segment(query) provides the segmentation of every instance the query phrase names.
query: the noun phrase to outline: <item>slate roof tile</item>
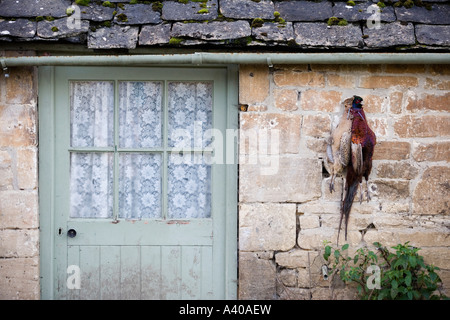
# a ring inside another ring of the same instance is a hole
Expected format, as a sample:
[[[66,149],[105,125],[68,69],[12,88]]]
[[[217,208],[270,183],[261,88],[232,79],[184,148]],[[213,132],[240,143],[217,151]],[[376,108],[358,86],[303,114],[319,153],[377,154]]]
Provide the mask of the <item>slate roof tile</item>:
[[[415,26],[415,31],[417,40],[420,44],[431,45],[450,46],[450,25],[425,25],[419,24]]]
[[[328,26],[327,23],[315,23],[307,22],[305,23],[295,23],[294,26],[295,36],[296,36],[295,40],[298,45],[312,47],[337,47],[341,48],[346,47],[357,47],[361,45],[362,41],[362,33],[359,25],[348,24],[347,26]]]
[[[208,0],[203,3],[199,2],[193,2],[183,3],[176,1],[164,1],[162,9],[162,16],[164,20],[172,21],[195,20],[212,20],[217,18],[218,14],[218,0]]]
[[[316,2],[306,1],[280,1],[275,4],[275,10],[279,12],[283,18],[287,21],[325,21],[333,15],[332,10],[332,3],[329,1]]]
[[[246,21],[241,20],[232,22],[220,21],[216,21],[208,23],[177,23],[173,24],[171,35],[173,37],[187,37],[205,40],[215,40],[236,39],[246,37],[251,35],[251,31],[250,24]]]
[[[274,19],[274,3],[269,0],[254,1],[244,0],[221,0],[220,7],[220,11],[222,15],[228,18],[243,19],[251,19],[255,18],[268,19]]]
[[[399,22],[380,24],[380,29],[364,27],[363,32],[365,36],[367,36],[364,40],[365,44],[370,48],[392,47],[397,46],[414,45],[415,43],[414,27],[412,23],[409,23],[405,25]]]
[[[290,51],[299,51],[309,48],[316,50],[324,49],[371,50],[394,50],[399,47],[412,49],[450,51],[450,2],[445,0],[421,0],[432,7],[415,6],[411,8],[395,7],[389,4],[378,13],[370,9],[378,0],[356,0],[356,6],[348,6],[345,0],[283,0],[175,0],[157,1],[133,3],[128,0],[110,0],[112,7],[102,5],[102,1],[92,0],[88,6],[77,6],[73,0],[0,0],[0,42],[41,41],[56,43],[69,42],[96,49],[109,49],[118,48],[133,49],[137,46],[208,46],[224,46],[257,50],[264,47],[273,48],[280,46],[288,46]],[[347,26],[327,26],[327,20],[332,16],[349,21]],[[75,7],[74,12],[69,18],[66,9]],[[379,25],[382,29],[373,29]]]
[[[13,21],[4,20],[0,22],[0,36],[9,36],[16,37],[31,38],[35,36],[36,32],[36,22],[29,21],[28,19],[17,19]]]
[[[9,18],[26,17],[48,16],[57,17],[63,17],[67,16],[66,12],[66,8],[71,5],[72,1],[68,0],[32,0],[34,1],[26,0],[2,0],[0,3],[0,17],[11,17]]]
[[[411,22],[415,22],[427,24],[450,24],[450,7],[447,3],[446,5],[440,4],[433,4],[430,11],[423,7],[419,7],[415,6],[411,8],[399,7],[401,8],[395,8],[395,12],[398,20],[401,21]]]

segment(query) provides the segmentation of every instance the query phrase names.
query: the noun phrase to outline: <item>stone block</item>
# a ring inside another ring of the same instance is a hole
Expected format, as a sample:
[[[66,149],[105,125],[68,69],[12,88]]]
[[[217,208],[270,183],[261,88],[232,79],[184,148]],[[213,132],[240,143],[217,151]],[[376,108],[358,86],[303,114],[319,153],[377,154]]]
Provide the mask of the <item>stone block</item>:
[[[314,72],[306,72],[294,70],[284,69],[280,69],[282,70],[277,70],[274,74],[274,83],[278,86],[287,86],[302,87],[306,86],[319,87],[325,87],[325,79],[322,73]]]
[[[323,115],[319,114],[309,115],[309,114],[303,116],[302,130],[302,134],[309,136],[315,137],[324,138],[329,136],[330,132],[331,121],[329,115]]]
[[[0,229],[0,243],[2,244],[0,247],[0,257],[5,258],[12,258],[33,257],[39,254],[39,229]]]
[[[433,89],[450,91],[450,80],[440,79],[426,78],[426,82],[424,86],[425,89]]]
[[[428,264],[432,264],[442,269],[447,269],[450,264],[450,257],[448,254],[449,247],[430,247],[428,248],[422,248],[418,253],[424,257],[424,261]]]
[[[8,151],[4,151],[0,150],[0,190],[5,190],[14,188],[13,187],[13,178],[12,159],[10,154]],[[1,225],[1,220],[0,223]]]
[[[241,19],[252,19],[256,18],[267,19],[274,19],[274,3],[270,0],[251,1],[245,0],[220,0],[220,11],[222,15],[228,18]]]
[[[282,269],[279,273],[278,277],[281,282],[284,286],[291,287],[296,287],[297,285],[297,274],[296,270],[288,269]]]
[[[37,152],[36,148],[28,148],[26,149],[19,149],[16,154],[17,160],[17,184],[19,189],[37,189],[37,166]]]
[[[239,252],[239,275],[238,298],[244,300],[254,299],[265,300],[270,300],[275,298],[276,294],[276,268],[272,260],[259,259],[257,253],[251,252]]]
[[[314,285],[311,280],[312,280],[312,277],[310,277],[310,273],[308,268],[300,268],[298,269],[297,270],[298,276],[297,283],[299,288],[310,288]],[[308,299],[310,298],[309,296]]]
[[[309,268],[310,264],[319,256],[319,252],[315,251],[310,251],[298,249],[294,249],[287,252],[279,252],[275,254],[275,262],[280,266],[287,268]]]
[[[376,189],[378,196],[379,200],[398,201],[410,197],[409,186],[409,181],[399,180],[386,180],[378,179],[371,182],[376,185]]]
[[[131,5],[123,4],[123,9],[118,6],[116,15],[114,17],[114,22],[118,24],[130,24],[134,25],[143,24],[158,24],[162,22],[160,13],[152,9],[152,5],[144,4],[135,4]]]
[[[160,24],[156,25],[147,25],[143,26],[139,35],[139,45],[149,45],[164,44],[169,43],[171,26],[170,24]]]
[[[260,203],[256,204],[241,204],[239,212],[239,250],[244,251],[286,250],[288,250],[295,246],[296,230],[296,208],[295,204],[287,204]]]
[[[262,103],[269,95],[269,70],[267,66],[261,65],[240,65],[239,70],[239,104],[249,104]]]
[[[282,155],[272,160],[271,174],[267,174],[268,170],[260,165],[244,164],[240,164],[239,198],[241,202],[303,202],[318,199],[321,195],[322,166],[320,160],[308,159]]]
[[[450,167],[437,166],[435,167],[431,167],[425,170],[419,183],[416,185],[413,196],[413,213],[416,214],[437,215],[435,214],[450,215]]]
[[[35,145],[37,140],[36,127],[36,109],[27,105],[0,105],[0,147],[12,147],[31,146]],[[20,84],[17,85],[18,90],[23,90]],[[27,97],[20,97],[21,100]]]
[[[381,24],[379,29],[373,28],[369,28],[365,27],[363,30],[364,36],[369,36],[364,39],[365,44],[370,48],[392,47],[396,46],[409,45],[414,45],[416,40],[415,41],[414,27],[412,23],[404,25],[399,22],[395,22],[387,24]]]
[[[450,92],[442,95],[436,94],[438,95],[432,94],[424,94],[419,97],[414,93],[408,95],[406,103],[406,110],[414,112],[418,112],[424,110],[443,111],[450,112]]]
[[[341,88],[354,88],[355,84],[356,78],[354,75],[336,74],[328,74],[327,77],[328,86],[335,86]]]
[[[302,22],[302,23],[294,23],[295,41],[299,46],[314,47],[359,47],[362,43],[362,33],[360,27],[356,25],[349,24],[346,26],[333,26],[329,27],[326,23],[317,23]],[[329,15],[326,19],[330,17]]]
[[[374,151],[373,160],[404,160],[409,159],[410,155],[410,151],[411,147],[409,142],[397,141],[377,141]]]
[[[388,132],[388,127],[389,127],[387,119],[383,117],[378,118],[370,117],[372,116],[366,114],[368,126],[373,130],[375,134],[377,139],[380,140],[386,138],[387,138]]]
[[[369,113],[381,113],[386,111],[387,98],[383,96],[369,94],[369,95],[362,96],[364,100],[363,101],[363,107],[366,114]]]
[[[421,248],[430,247],[446,247],[450,246],[450,242],[447,231],[438,229],[428,230],[421,228],[408,228],[402,229],[392,228],[394,229],[380,230],[370,229],[365,233],[364,238],[365,242],[368,243],[378,242],[385,246],[394,246],[401,243],[402,245],[409,240],[409,245]]]
[[[279,288],[278,297],[279,300],[310,300],[311,296],[310,289],[302,288],[281,287],[283,288]]]
[[[39,299],[39,294],[40,290],[39,283],[39,260],[37,256],[32,258],[22,258],[0,259],[0,300],[34,300]]]
[[[293,111],[298,109],[297,103],[298,97],[298,93],[296,90],[282,89],[275,89],[274,93],[275,101],[275,107],[281,110],[286,111]]]
[[[396,114],[400,114],[402,111],[403,92],[401,91],[395,91],[397,92],[392,92],[389,97],[389,103],[390,109],[389,107],[390,112]]]
[[[382,163],[376,166],[376,170],[378,178],[399,179],[404,179],[409,180],[413,179],[418,175],[419,169],[413,166],[407,162],[389,162],[387,163]]]
[[[423,25],[419,24],[415,26],[416,37],[418,42],[422,44],[431,45],[450,46],[450,25]]]
[[[245,155],[258,156],[267,154],[274,155],[290,153],[293,154],[299,153],[300,135],[302,116],[295,114],[265,113],[242,113],[240,120],[240,154]],[[247,163],[252,163],[251,159],[242,159]],[[255,158],[258,160],[264,160],[261,158]]]
[[[428,161],[445,161],[450,162],[450,141],[437,141],[439,142],[423,143],[415,143],[414,148],[413,157],[415,161],[419,162]]]
[[[404,116],[398,119],[393,125],[394,131],[398,136],[402,138],[413,137],[437,137],[450,136],[450,116],[444,116],[446,115],[439,116],[431,115],[413,116]]]
[[[334,228],[321,228],[320,233],[315,229],[301,230],[298,235],[297,242],[298,246],[302,249],[309,250],[323,250],[324,246],[324,241],[330,241],[335,244],[338,232],[338,225]],[[361,233],[358,231],[354,231],[348,230],[347,241],[345,241],[344,232],[344,227],[342,227],[340,238],[340,244],[348,243],[352,246],[355,246],[359,244],[361,240]]]
[[[123,27],[118,25],[114,25],[113,27],[107,28],[107,27],[98,29],[94,32],[89,32],[88,41],[88,47],[92,49],[111,49],[115,48],[134,49],[138,40],[138,36],[139,28],[127,26]]]
[[[301,92],[301,108],[304,110],[318,111],[327,112],[336,112],[340,111],[341,107],[342,93],[338,91],[328,90],[324,91],[312,90],[308,90]],[[328,125],[327,129],[331,128]]]
[[[410,76],[387,76],[371,75],[369,76],[365,76],[361,77],[359,87],[369,89],[381,89],[379,88],[389,89],[392,87],[397,86],[406,88],[409,87],[417,87],[419,83],[418,78]]]
[[[251,30],[249,22],[242,20],[229,22],[225,21],[216,21],[205,23],[174,23],[172,27],[171,37],[186,37],[204,40],[223,40],[244,38],[250,36],[251,36]]]
[[[38,221],[38,197],[37,192],[9,190],[0,192],[0,228],[21,229],[37,228],[39,224]]]
[[[328,202],[316,200],[314,201],[310,201],[302,203],[297,204],[297,213],[300,214],[316,214],[320,215],[325,214],[333,214],[337,212],[339,212],[339,204],[336,202]]]
[[[0,36],[7,36],[27,38],[33,38],[36,33],[36,22],[29,21],[28,19],[18,19],[11,21],[6,20],[4,21],[0,21]]]
[[[6,104],[33,104],[36,102],[37,92],[35,91],[34,78],[36,68],[31,67],[12,67],[8,68],[9,74],[9,78],[5,78],[6,86]]]
[[[303,215],[299,216],[299,221],[300,229],[308,229],[319,228],[321,224],[320,221],[320,217],[317,215]]]
[[[424,73],[426,72],[426,66],[423,64],[389,64],[385,65],[385,72],[388,73],[398,73],[400,74],[409,73],[413,74]]]
[[[275,11],[278,11],[283,19],[287,21],[322,21],[326,20],[332,16],[332,4],[328,1],[315,2],[309,1],[277,1],[275,5]]]

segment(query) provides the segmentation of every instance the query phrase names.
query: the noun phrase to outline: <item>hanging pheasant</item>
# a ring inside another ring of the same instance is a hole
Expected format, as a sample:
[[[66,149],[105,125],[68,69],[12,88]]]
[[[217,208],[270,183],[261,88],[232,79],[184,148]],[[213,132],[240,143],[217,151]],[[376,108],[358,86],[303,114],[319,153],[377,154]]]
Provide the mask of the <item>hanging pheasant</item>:
[[[353,97],[344,100],[344,111],[336,128],[332,130],[331,134],[327,141],[327,158],[324,162],[324,165],[331,177],[329,189],[332,193],[334,190],[334,185],[336,176],[343,175],[346,168],[349,162],[350,157],[351,139],[352,117],[349,113],[350,108],[352,107]]]
[[[364,100],[358,96],[354,96],[351,107],[348,112],[350,118],[352,116],[351,137],[351,157],[347,169],[345,189],[346,193],[341,205],[341,215],[339,225],[338,237],[337,241],[339,241],[339,235],[343,218],[345,218],[345,238],[347,241],[347,229],[349,216],[353,201],[357,191],[358,183],[361,187],[360,202],[362,202],[362,178],[364,177],[366,182],[367,202],[370,198],[368,186],[368,178],[370,174],[372,166],[372,160],[375,144],[376,146],[376,136],[369,126],[361,103]]]

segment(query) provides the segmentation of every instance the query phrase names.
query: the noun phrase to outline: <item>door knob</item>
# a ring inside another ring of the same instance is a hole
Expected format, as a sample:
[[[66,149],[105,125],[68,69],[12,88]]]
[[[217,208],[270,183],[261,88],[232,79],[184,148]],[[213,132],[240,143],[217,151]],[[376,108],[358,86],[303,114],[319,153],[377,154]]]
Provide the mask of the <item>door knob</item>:
[[[76,230],[72,229],[69,229],[67,232],[68,237],[73,238],[75,237],[77,233]]]

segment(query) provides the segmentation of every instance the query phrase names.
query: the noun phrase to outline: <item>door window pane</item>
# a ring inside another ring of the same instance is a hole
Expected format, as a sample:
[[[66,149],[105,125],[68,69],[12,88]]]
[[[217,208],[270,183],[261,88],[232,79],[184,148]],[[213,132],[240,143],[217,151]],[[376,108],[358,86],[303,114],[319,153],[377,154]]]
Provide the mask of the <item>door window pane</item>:
[[[211,141],[211,137],[204,134],[206,130],[212,129],[212,119],[213,87],[212,83],[204,82],[170,82],[168,85],[168,96],[169,130],[168,135],[169,147],[194,147],[199,148],[208,146]]]
[[[162,144],[162,82],[125,81],[127,82],[119,82],[119,146],[125,148],[143,148],[160,147]]]
[[[207,164],[202,154],[195,154],[181,155],[177,153],[173,153],[169,155],[168,173],[168,218],[173,219],[206,218],[211,218],[211,166]]]
[[[201,149],[208,147],[211,143],[211,130],[213,126],[213,82],[113,81],[72,81],[70,85],[70,100],[71,130],[70,134],[71,152],[70,186],[71,192],[70,218],[174,219],[211,218],[211,168],[210,153],[203,154]],[[196,148],[196,150],[187,150],[187,155],[179,155],[173,148]],[[115,95],[115,84],[118,90]]]
[[[162,159],[161,154],[122,153],[119,157],[119,217],[129,219],[156,218],[162,218],[161,193],[161,171]]]
[[[71,147],[108,147],[113,146],[114,88],[114,83],[107,81],[75,81],[70,83],[71,131]]]
[[[75,218],[111,218],[113,215],[113,153],[71,153],[70,191],[71,195],[70,204],[70,217]]]

